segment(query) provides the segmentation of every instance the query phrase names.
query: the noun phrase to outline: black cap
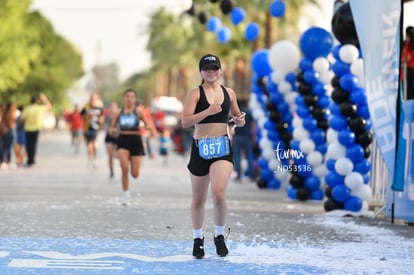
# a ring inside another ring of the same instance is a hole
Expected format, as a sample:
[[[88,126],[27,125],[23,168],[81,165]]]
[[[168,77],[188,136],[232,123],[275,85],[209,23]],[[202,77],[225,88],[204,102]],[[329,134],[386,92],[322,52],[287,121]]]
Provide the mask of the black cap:
[[[221,64],[219,59],[217,56],[210,54],[206,54],[200,59],[199,66],[199,71],[204,70],[210,67],[215,67],[218,69],[222,68],[221,67]]]

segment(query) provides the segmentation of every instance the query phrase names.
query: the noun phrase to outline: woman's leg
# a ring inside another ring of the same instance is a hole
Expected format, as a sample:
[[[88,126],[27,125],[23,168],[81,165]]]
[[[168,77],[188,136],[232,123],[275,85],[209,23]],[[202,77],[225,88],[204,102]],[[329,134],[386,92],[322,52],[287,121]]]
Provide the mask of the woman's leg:
[[[124,192],[127,191],[129,191],[129,164],[130,154],[128,150],[122,148],[117,150],[121,171],[121,176],[122,188]]]
[[[197,176],[190,174],[191,181],[192,187],[192,198],[191,209],[192,223],[193,229],[201,229],[203,226],[204,217],[205,209],[205,203],[207,198],[208,192],[209,179],[209,175],[203,176]]]
[[[133,178],[138,178],[140,174],[140,169],[142,161],[143,156],[131,156],[131,174]]]
[[[226,221],[227,208],[226,199],[226,192],[229,179],[232,172],[233,167],[232,163],[226,160],[220,160],[212,163],[210,167],[210,178],[212,195],[214,206],[214,221],[216,226],[224,226]]]

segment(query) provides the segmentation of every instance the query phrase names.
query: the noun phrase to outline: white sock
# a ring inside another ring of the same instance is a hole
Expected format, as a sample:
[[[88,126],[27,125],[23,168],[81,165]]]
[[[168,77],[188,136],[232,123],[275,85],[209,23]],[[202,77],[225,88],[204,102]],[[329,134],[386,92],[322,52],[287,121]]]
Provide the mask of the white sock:
[[[226,226],[219,226],[215,225],[214,227],[215,237],[220,236],[218,235],[223,235],[224,237],[225,227]]]
[[[125,198],[129,198],[130,196],[130,195],[129,191],[124,191],[123,194],[124,199]]]
[[[193,229],[193,239],[199,238],[202,239],[203,237],[203,228],[199,228],[201,229]]]

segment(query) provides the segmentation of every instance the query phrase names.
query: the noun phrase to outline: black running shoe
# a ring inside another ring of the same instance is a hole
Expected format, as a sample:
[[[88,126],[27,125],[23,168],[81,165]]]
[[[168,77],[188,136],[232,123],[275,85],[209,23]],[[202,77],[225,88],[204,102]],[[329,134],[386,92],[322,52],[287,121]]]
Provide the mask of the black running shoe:
[[[223,235],[218,235],[220,236],[214,237],[214,242],[216,247],[216,251],[219,256],[223,257],[227,256],[228,252],[228,250],[225,243]]]
[[[204,237],[203,239],[199,238],[195,238],[197,239],[194,239],[193,252],[193,256],[198,259],[199,259],[203,258],[205,254],[204,247]]]

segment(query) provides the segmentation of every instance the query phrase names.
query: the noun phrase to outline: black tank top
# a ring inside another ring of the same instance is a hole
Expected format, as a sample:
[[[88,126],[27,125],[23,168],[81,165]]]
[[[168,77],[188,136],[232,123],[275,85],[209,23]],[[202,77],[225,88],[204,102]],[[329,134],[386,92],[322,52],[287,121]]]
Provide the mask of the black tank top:
[[[197,123],[199,124],[212,123],[227,123],[230,109],[230,98],[226,89],[222,86],[221,87],[223,91],[224,97],[223,103],[221,105],[222,111],[216,114],[208,116],[199,122]],[[201,85],[199,86],[200,96],[199,101],[198,101],[196,106],[195,113],[198,113],[208,108],[210,104],[207,100],[203,87]]]
[[[135,109],[133,112],[129,113],[124,113],[123,109],[122,109],[118,119],[119,127],[121,131],[135,131],[139,130],[139,123],[140,121],[137,114],[136,115]]]

